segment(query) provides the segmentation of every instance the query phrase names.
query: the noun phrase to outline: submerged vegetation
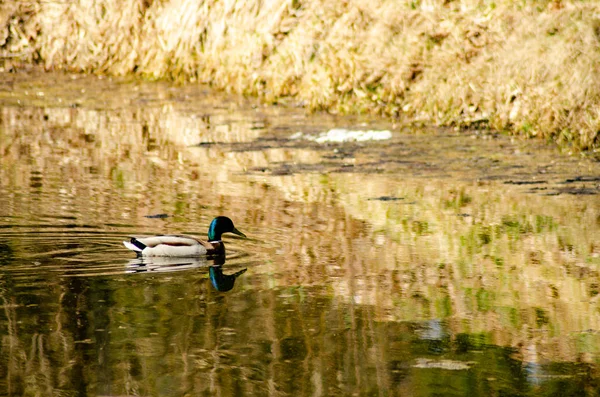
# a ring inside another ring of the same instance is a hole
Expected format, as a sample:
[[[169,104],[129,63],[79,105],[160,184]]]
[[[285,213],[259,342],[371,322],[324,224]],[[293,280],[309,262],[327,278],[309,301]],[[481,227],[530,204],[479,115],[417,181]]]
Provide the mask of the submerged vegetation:
[[[269,102],[294,101],[310,108],[339,112],[372,112],[396,118],[403,122],[419,122],[473,128],[489,128],[527,136],[537,136],[581,150],[600,148],[600,2],[583,1],[539,0],[534,1],[428,0],[387,1],[383,0],[319,1],[283,0],[262,1],[128,0],[29,1],[0,3],[0,60],[3,71],[16,70],[27,64],[41,64],[47,69],[118,75],[136,74],[146,78],[204,82],[231,92],[256,95]]]

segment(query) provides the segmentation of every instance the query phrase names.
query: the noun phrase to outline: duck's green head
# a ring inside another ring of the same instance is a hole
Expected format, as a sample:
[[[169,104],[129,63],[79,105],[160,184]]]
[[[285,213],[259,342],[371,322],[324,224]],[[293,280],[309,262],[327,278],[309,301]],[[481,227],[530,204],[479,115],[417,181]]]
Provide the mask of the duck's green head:
[[[233,223],[230,218],[223,216],[218,216],[212,221],[209,227],[208,236],[209,241],[217,241],[221,240],[222,234],[229,232],[238,235],[242,237],[246,237],[245,235],[234,227]]]

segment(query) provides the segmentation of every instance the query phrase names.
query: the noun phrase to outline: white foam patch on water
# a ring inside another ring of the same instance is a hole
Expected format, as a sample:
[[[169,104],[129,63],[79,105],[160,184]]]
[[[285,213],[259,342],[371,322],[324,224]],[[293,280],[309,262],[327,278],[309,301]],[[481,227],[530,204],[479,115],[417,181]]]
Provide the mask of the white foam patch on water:
[[[468,362],[453,360],[449,360],[445,359],[441,360],[433,360],[425,358],[416,358],[416,364],[412,367],[419,368],[435,369],[456,370],[467,370],[471,368],[471,366],[475,364],[475,362]]]
[[[384,140],[390,139],[392,137],[392,133],[388,130],[369,130],[365,131],[359,130],[351,130],[339,128],[335,128],[317,135],[305,134],[301,132],[297,132],[291,136],[291,139],[302,139],[314,141],[319,143],[336,142],[340,143],[343,142],[352,142],[354,141],[359,142],[363,141]]]

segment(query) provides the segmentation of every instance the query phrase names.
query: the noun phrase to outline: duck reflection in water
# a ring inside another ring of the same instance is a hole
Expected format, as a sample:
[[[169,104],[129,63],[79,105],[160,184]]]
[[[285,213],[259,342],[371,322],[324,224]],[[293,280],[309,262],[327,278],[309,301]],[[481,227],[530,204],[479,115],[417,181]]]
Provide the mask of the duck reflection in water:
[[[222,292],[230,291],[234,286],[236,278],[246,272],[248,268],[245,268],[232,274],[223,274],[223,266],[225,262],[225,255],[220,255],[209,259],[206,257],[194,257],[190,258],[172,257],[145,257],[141,256],[130,261],[127,265],[126,273],[153,272],[170,272],[187,270],[204,267],[208,267],[209,271],[209,277],[212,285],[217,291]]]
[[[246,272],[247,268],[245,268],[233,274],[228,275],[223,273],[223,266],[225,262],[225,254],[215,258],[213,264],[209,266],[209,275],[211,282],[213,286],[217,291],[222,292],[230,291],[234,286],[235,281],[237,277]]]
[[[209,268],[209,273],[211,282],[213,286],[217,291],[224,292],[231,290],[233,288],[236,278],[245,273],[247,269],[245,268],[235,273],[228,275],[224,274],[222,265],[211,265]]]

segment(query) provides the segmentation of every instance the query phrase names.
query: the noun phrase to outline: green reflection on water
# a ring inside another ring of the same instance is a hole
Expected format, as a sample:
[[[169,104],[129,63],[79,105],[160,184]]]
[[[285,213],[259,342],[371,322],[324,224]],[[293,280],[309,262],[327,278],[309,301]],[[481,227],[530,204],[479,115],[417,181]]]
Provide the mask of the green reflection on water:
[[[433,139],[404,134],[387,143],[326,147],[287,140],[294,131],[316,132],[339,125],[335,117],[307,117],[295,110],[263,109],[193,95],[197,103],[157,101],[156,107],[138,107],[130,86],[107,82],[67,80],[56,94],[70,98],[83,83],[89,92],[113,92],[102,107],[90,96],[78,108],[2,106],[0,136],[0,296],[3,310],[0,319],[0,395],[239,395],[243,394],[528,395],[591,393],[596,389],[600,318],[597,301],[598,285],[600,206],[596,195],[574,195],[596,189],[593,181],[566,182],[581,174],[598,176],[598,167],[538,150],[531,155],[508,141],[477,140],[441,135]],[[191,233],[203,236],[210,220],[220,213],[232,217],[250,239],[225,238],[229,256],[218,275],[208,260],[184,264],[140,262],[120,244],[127,234]],[[190,94],[190,88],[141,84],[145,99],[166,90],[177,96]],[[243,271],[232,287],[216,288],[210,279]],[[520,180],[538,179],[538,165],[547,183],[531,185]]]

